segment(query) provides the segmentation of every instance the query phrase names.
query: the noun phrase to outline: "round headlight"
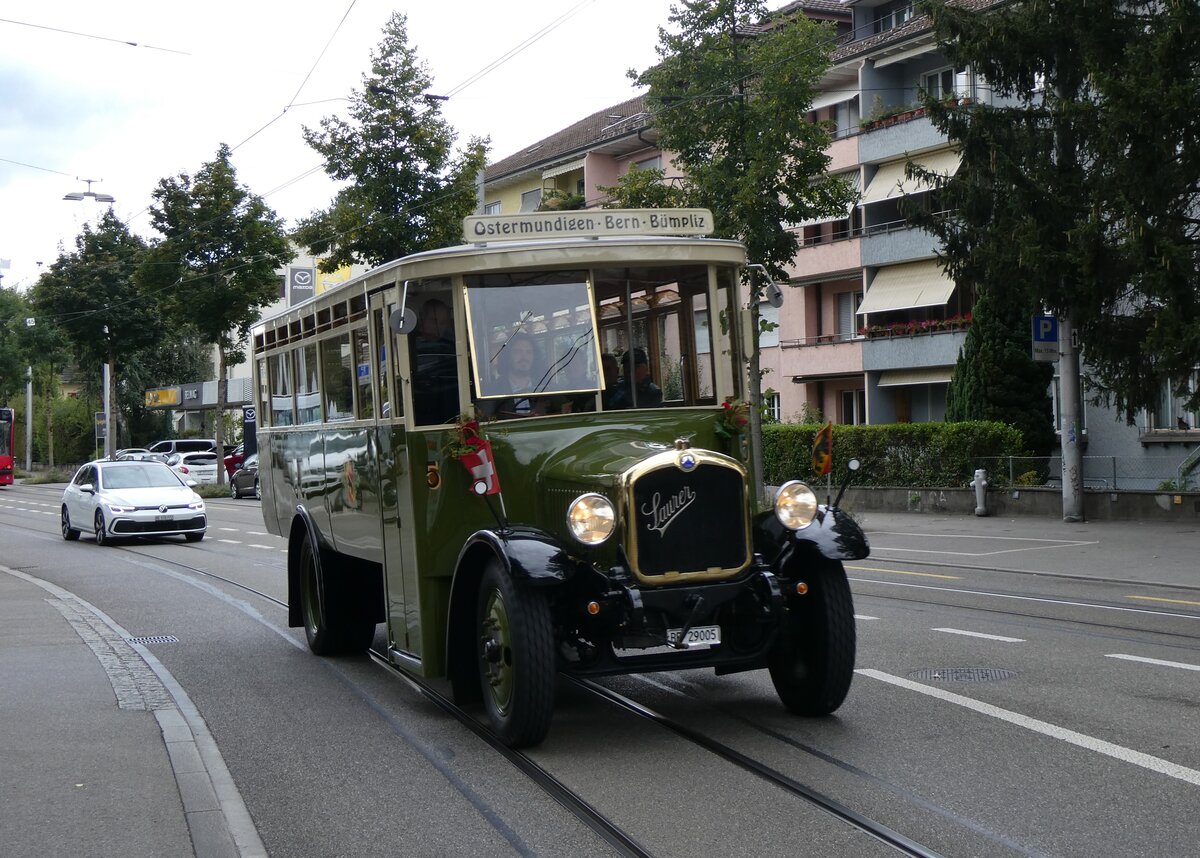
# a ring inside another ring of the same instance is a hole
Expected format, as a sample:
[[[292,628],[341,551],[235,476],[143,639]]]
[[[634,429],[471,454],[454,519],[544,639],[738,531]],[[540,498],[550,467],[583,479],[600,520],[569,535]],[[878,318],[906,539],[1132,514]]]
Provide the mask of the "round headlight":
[[[815,516],[817,509],[817,498],[810,487],[800,481],[789,481],[779,488],[775,501],[775,513],[780,522],[786,527],[792,530],[799,530],[809,525]]]
[[[601,494],[589,493],[579,497],[570,504],[567,511],[567,525],[573,537],[585,545],[597,545],[605,541],[615,530],[615,511],[611,502]]]

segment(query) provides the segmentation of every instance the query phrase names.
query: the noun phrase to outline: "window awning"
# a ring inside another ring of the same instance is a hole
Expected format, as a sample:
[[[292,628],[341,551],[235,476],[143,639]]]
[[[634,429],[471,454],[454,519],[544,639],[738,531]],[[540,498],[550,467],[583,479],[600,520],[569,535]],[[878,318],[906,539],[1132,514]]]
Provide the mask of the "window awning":
[[[905,178],[906,159],[880,165],[872,179],[868,183],[860,201],[860,205],[867,204],[918,192],[929,190],[931,186],[914,178]],[[947,177],[952,176],[956,173],[961,160],[959,153],[952,150],[944,150],[911,159],[914,164]]]
[[[819,224],[850,218],[858,202],[852,202],[848,206],[844,214],[807,219],[796,224],[789,224],[786,228],[798,229]],[[847,178],[856,194],[859,190],[860,176],[858,170],[851,173],[838,174],[837,178]]]
[[[847,85],[842,88],[833,90],[822,94],[813,99],[810,109],[813,111],[851,100],[858,97],[858,87]]]
[[[580,169],[584,168],[586,158],[581,158],[546,169],[542,173],[542,179],[551,178]]]
[[[881,372],[878,387],[900,386],[923,384],[945,384],[950,382],[953,375],[954,366],[942,366],[889,370]]]
[[[894,310],[945,305],[954,291],[955,283],[942,272],[940,263],[934,259],[883,267],[877,272],[858,311],[858,315]]]

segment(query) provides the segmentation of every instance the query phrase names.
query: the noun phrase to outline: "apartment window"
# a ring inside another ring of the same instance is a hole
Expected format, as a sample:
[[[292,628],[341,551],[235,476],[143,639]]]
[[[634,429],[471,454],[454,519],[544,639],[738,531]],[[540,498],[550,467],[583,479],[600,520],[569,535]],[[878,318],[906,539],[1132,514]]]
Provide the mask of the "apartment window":
[[[866,422],[865,389],[848,389],[840,391],[840,399],[841,413],[839,422],[843,424],[858,425]]]
[[[858,334],[858,322],[857,311],[861,303],[862,295],[857,291],[839,293],[837,297],[837,341],[844,341],[854,339]]]
[[[763,403],[765,414],[771,422],[778,423],[782,422],[781,401],[780,394],[775,391],[764,391],[763,398]]]
[[[950,67],[928,73],[923,76],[923,88],[932,98],[943,99],[955,96],[966,97],[970,95],[969,88],[969,75],[965,69],[955,69]]]
[[[501,212],[501,201],[496,201],[494,202],[486,203],[483,210],[483,214],[488,215],[499,215]]]
[[[522,193],[521,198],[521,204],[520,213],[536,211],[542,200],[542,188],[533,190]]]
[[[914,12],[911,2],[900,2],[881,7],[880,13],[874,21],[874,33],[881,33],[900,26],[914,17]]]
[[[779,345],[779,309],[763,301],[759,306],[760,329],[759,344],[760,349],[776,347]],[[766,323],[770,330],[765,330],[762,323]]]
[[[636,168],[640,170],[662,169],[662,159],[660,154],[652,157],[635,162]]]

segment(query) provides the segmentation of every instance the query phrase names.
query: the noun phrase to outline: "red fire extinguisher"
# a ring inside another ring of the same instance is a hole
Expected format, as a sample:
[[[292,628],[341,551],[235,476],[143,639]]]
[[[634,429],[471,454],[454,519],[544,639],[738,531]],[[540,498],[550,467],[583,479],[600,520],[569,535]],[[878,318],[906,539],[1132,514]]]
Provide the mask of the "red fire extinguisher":
[[[472,421],[463,425],[461,429],[461,439],[467,445],[473,448],[473,452],[461,454],[458,458],[471,476],[470,490],[476,495],[493,495],[501,491],[490,441],[479,434],[477,421]]]

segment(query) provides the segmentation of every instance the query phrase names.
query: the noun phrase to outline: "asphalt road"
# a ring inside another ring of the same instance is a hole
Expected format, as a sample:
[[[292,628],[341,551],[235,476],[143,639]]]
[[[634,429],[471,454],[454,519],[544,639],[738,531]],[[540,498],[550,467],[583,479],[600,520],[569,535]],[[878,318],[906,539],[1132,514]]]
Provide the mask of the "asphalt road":
[[[705,670],[606,679],[604,685],[723,742],[944,856],[1183,856],[1200,854],[1200,583],[1188,571],[1195,534],[1091,527],[1072,530],[913,516],[864,516],[875,554],[848,567],[858,618],[858,673],[846,703],[834,717],[803,721],[784,712],[764,671],[718,677]],[[210,500],[210,537],[195,546],[167,539],[102,550],[88,538],[65,544],[58,533],[58,486],[0,489],[0,564],[79,595],[135,635],[179,638],[148,647],[190,698],[214,739],[267,853],[274,856],[393,855],[610,855],[609,847],[496,753],[405,684],[364,658],[324,660],[310,656],[282,608],[250,591],[286,598],[283,541],[265,533],[256,501]],[[894,854],[890,848],[715,757],[679,736],[618,711],[563,681],[551,737],[530,755],[657,856],[774,855],[868,856]],[[5,854],[153,854],[146,831],[130,825],[125,844],[84,849],[87,827],[45,816],[31,826],[56,784],[38,774],[0,767]],[[87,750],[83,737],[58,734],[52,721],[36,734],[47,748]],[[44,849],[48,832],[57,833],[61,851]],[[97,815],[96,830],[114,824]]]

